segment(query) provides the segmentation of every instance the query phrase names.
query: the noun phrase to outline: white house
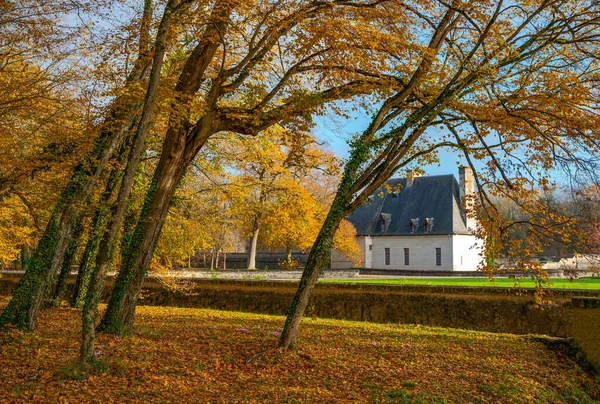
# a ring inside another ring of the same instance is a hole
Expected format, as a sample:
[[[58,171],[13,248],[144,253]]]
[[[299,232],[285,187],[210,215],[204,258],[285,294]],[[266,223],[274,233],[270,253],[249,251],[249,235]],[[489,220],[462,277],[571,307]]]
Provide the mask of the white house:
[[[348,218],[357,230],[357,241],[363,251],[364,257],[361,267],[380,270],[451,271],[475,271],[480,263],[482,244],[473,234],[471,229],[475,228],[476,220],[466,217],[461,206],[461,198],[474,192],[473,174],[471,168],[461,167],[459,171],[459,184],[453,175],[414,177],[389,180],[386,186],[379,189],[369,199],[367,203],[354,211]],[[346,268],[351,266],[350,262],[334,250],[331,257],[331,268]]]

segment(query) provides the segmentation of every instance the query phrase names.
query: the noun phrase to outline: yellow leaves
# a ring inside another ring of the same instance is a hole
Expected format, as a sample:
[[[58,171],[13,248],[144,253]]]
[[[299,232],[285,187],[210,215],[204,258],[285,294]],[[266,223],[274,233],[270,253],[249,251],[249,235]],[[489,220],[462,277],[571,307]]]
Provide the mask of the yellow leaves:
[[[359,267],[361,265],[363,257],[363,252],[358,244],[356,240],[356,230],[352,224],[348,220],[343,220],[334,236],[334,249],[340,252],[350,259],[355,267]]]
[[[32,246],[36,230],[33,224],[33,220],[31,214],[21,200],[14,196],[4,199],[0,205],[0,267],[6,265],[15,260],[16,260],[21,248],[28,248]]]
[[[9,402],[137,402],[172,401],[175,395],[180,402],[392,402],[412,400],[422,402],[453,402],[492,401],[518,403],[538,402],[564,402],[566,393],[585,402],[592,401],[599,393],[593,378],[560,353],[546,347],[546,341],[520,336],[428,327],[354,322],[314,318],[304,322],[298,349],[284,354],[274,348],[285,318],[257,314],[185,308],[140,306],[137,310],[137,322],[131,336],[118,338],[103,334],[98,335],[97,349],[100,354],[98,363],[87,376],[71,371],[78,352],[75,341],[80,327],[77,311],[61,309],[46,310],[41,314],[36,333],[22,333],[13,329],[0,333],[0,371],[2,378],[0,397]]]

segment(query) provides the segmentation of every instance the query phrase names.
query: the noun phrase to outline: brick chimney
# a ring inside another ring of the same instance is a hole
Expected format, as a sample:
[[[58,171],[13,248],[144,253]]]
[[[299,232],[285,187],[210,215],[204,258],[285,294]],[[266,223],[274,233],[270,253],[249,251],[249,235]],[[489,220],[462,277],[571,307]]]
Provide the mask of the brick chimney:
[[[407,181],[406,186],[407,188],[412,186],[414,182],[414,179],[420,176],[417,172],[417,171],[412,170],[407,173]]]
[[[474,193],[474,177],[472,169],[470,167],[460,166],[459,169],[459,190],[461,201],[461,203],[466,203],[465,207],[468,209],[472,207],[473,203]],[[468,217],[466,223],[468,229],[474,230],[476,226],[476,221],[475,217]]]
[[[461,200],[468,195],[474,195],[474,181],[473,172],[470,167],[461,166],[459,169],[459,189]]]

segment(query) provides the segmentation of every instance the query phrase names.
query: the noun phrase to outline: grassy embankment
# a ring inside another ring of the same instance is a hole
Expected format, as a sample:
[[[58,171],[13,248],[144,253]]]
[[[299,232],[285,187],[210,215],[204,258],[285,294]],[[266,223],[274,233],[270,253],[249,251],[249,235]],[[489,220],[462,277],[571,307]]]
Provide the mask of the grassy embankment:
[[[331,279],[321,280],[321,282],[340,282],[363,283],[401,285],[420,285],[443,286],[461,286],[494,287],[508,287],[531,288],[535,287],[535,281],[529,278],[520,279],[498,278],[493,279],[481,278],[441,277],[437,278],[417,277],[404,277],[400,278],[375,278],[363,279],[335,280]],[[553,289],[577,289],[600,290],[600,277],[585,277],[572,280],[561,278],[552,278],[549,285],[547,287]]]
[[[556,348],[549,348],[551,341],[540,338],[404,325],[386,325],[307,318],[303,326],[298,350],[283,355],[274,348],[284,317],[207,310],[158,307],[139,307],[135,332],[127,337],[100,336],[97,347],[98,363],[88,374],[72,364],[77,356],[80,323],[78,310],[72,309],[50,309],[43,312],[36,333],[23,333],[13,330],[0,334],[0,402],[256,402],[309,403],[320,402],[492,402],[587,403],[600,399],[600,388],[597,381]],[[0,307],[7,303],[7,298],[1,298]]]

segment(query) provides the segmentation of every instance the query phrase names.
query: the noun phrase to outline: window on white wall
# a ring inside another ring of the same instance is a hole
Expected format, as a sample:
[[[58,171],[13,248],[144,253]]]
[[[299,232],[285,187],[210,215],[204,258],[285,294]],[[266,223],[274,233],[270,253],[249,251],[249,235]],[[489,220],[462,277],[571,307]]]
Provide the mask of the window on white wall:
[[[390,265],[390,248],[385,248],[385,265]]]
[[[404,265],[409,265],[410,260],[409,259],[410,257],[409,248],[404,248]]]
[[[436,248],[436,266],[441,266],[441,248]]]

